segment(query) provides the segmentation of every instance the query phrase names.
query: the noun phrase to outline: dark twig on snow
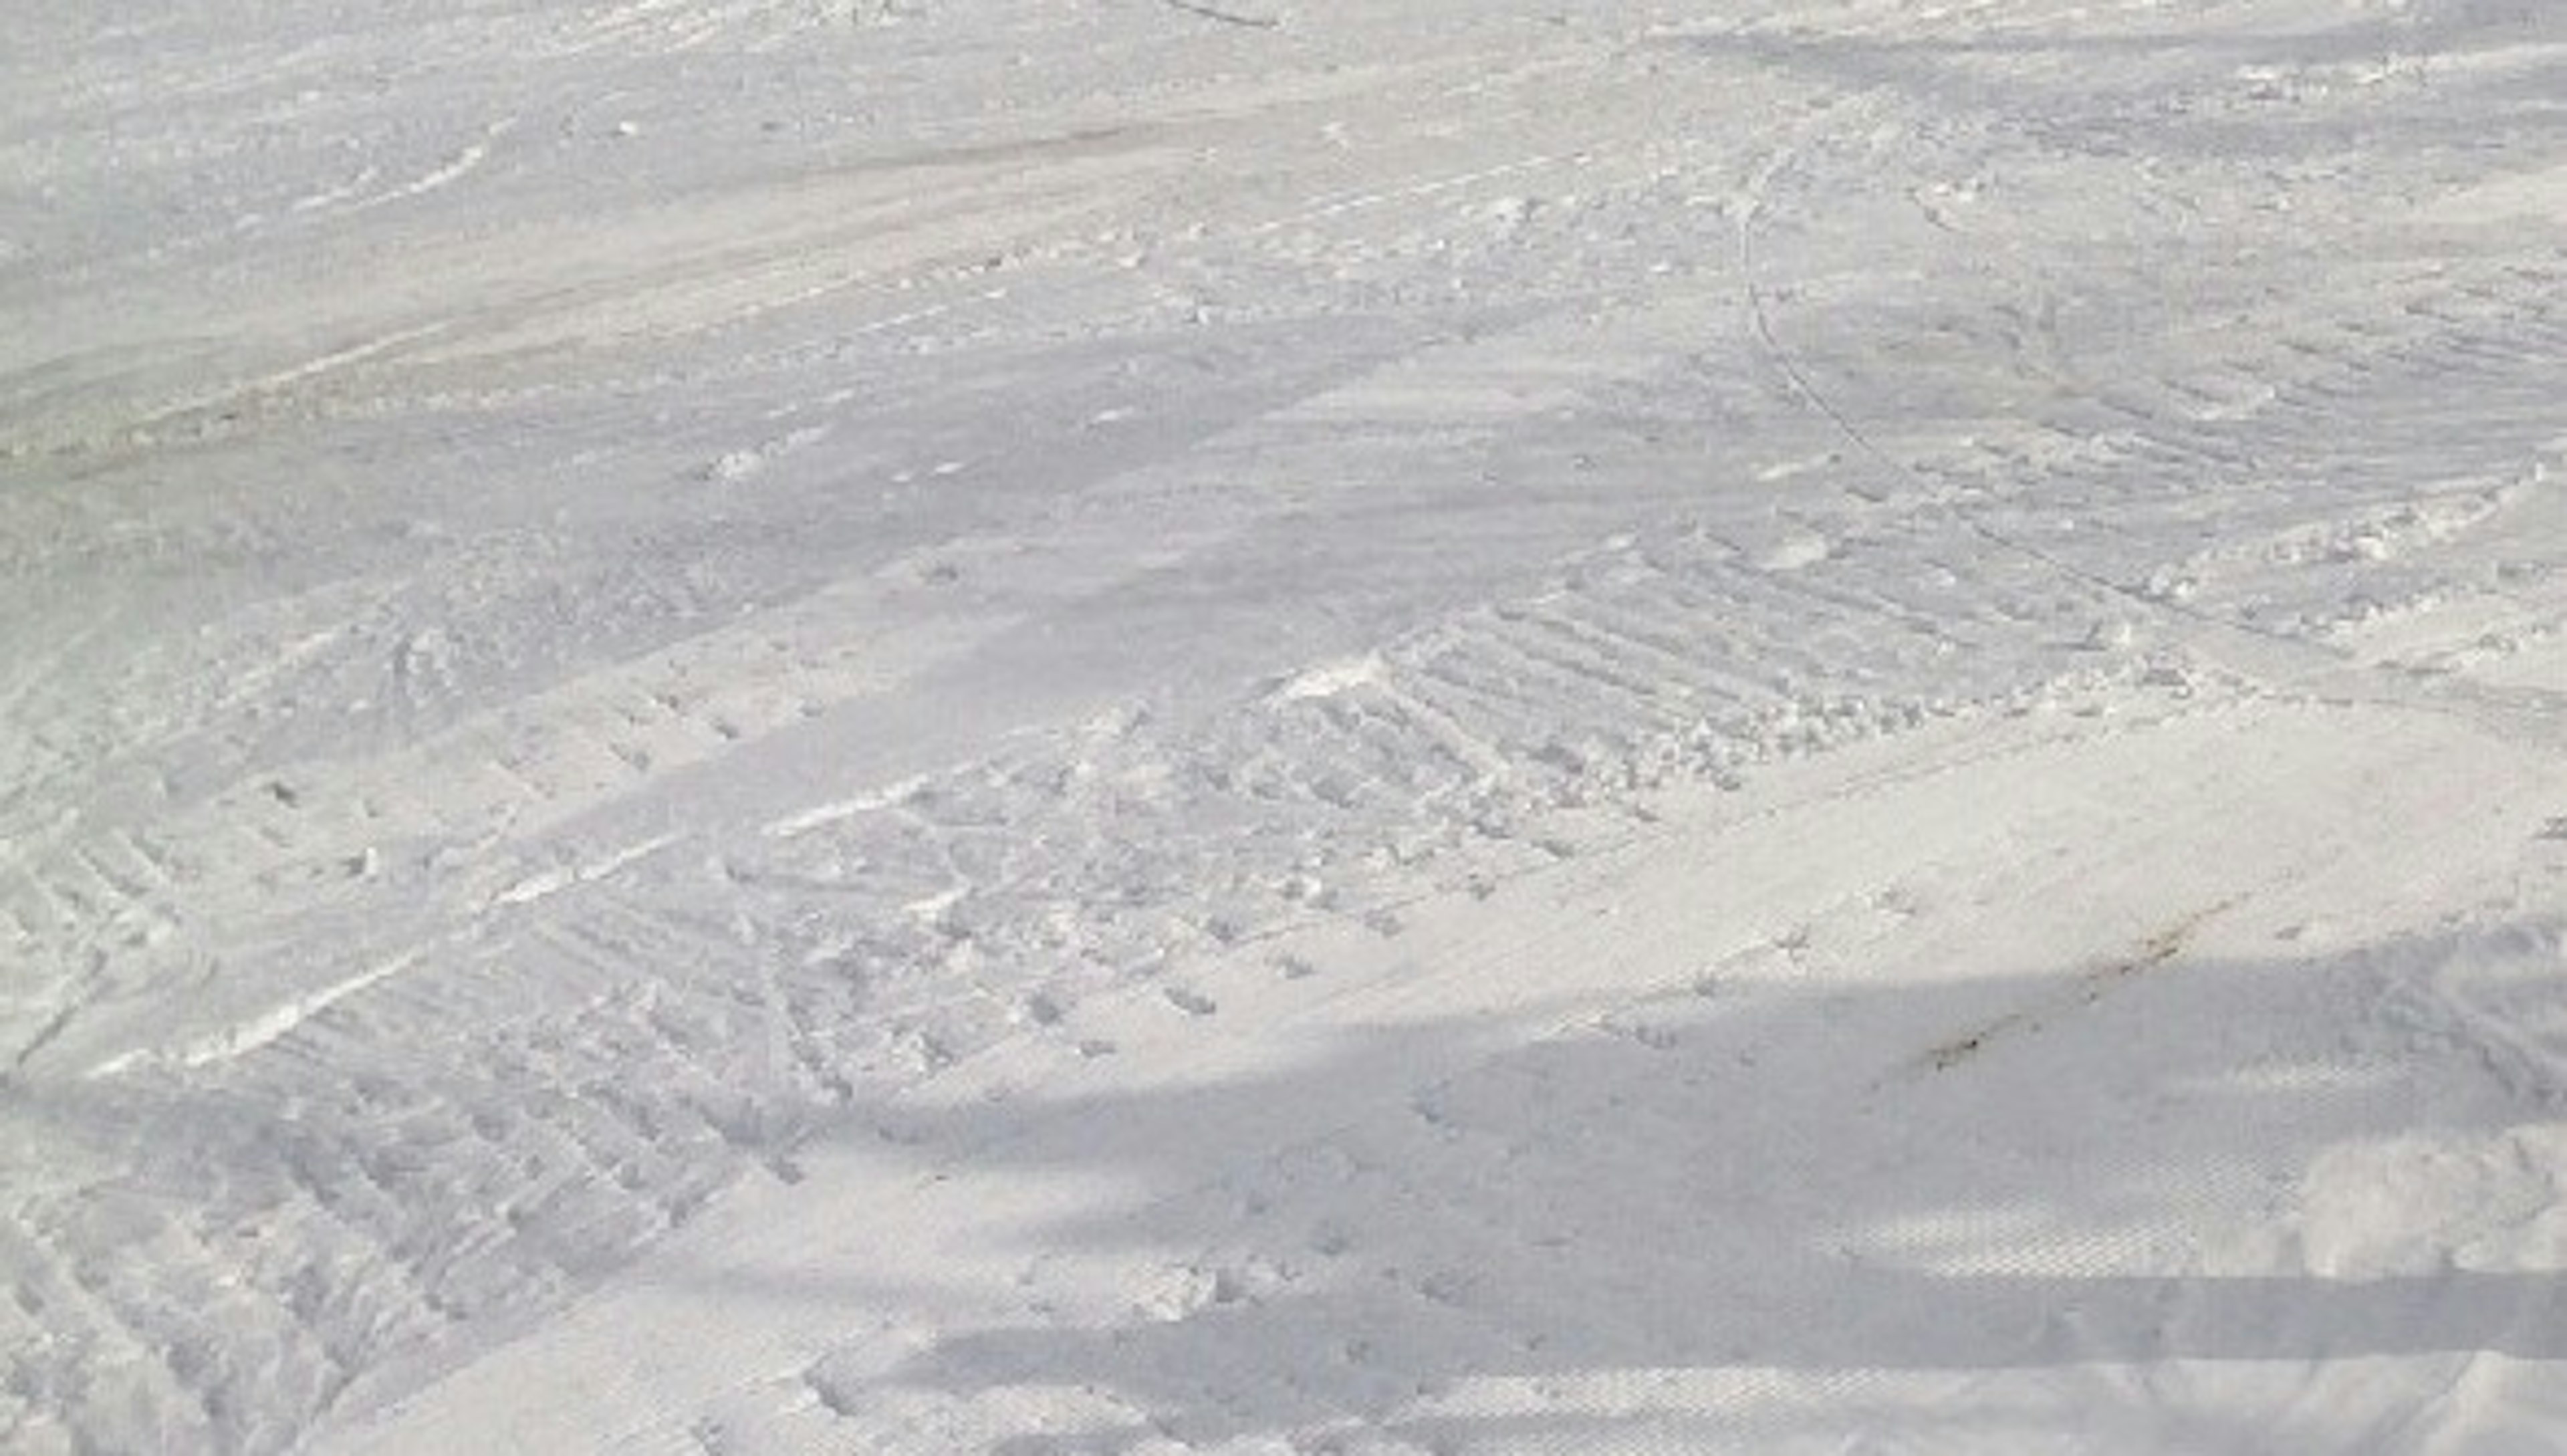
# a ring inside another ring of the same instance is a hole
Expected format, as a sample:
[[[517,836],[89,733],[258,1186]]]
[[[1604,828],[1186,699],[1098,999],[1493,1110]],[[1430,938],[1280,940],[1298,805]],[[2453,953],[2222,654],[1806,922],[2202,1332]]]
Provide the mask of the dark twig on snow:
[[[1262,17],[1239,14],[1189,0],[1162,0],[1169,7],[1207,19],[1232,25],[1258,29],[1275,30],[1281,27],[1281,17]]]

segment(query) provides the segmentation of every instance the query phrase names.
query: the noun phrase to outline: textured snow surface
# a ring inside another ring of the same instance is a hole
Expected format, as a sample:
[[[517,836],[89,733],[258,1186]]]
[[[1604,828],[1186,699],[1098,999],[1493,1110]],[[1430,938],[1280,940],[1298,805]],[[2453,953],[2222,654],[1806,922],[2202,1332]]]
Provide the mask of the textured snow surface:
[[[2567,8],[2528,0],[1826,0],[1530,6],[1513,0],[17,0],[0,51],[0,1447],[13,1451],[951,1453],[2552,1452],[2567,1448]]]

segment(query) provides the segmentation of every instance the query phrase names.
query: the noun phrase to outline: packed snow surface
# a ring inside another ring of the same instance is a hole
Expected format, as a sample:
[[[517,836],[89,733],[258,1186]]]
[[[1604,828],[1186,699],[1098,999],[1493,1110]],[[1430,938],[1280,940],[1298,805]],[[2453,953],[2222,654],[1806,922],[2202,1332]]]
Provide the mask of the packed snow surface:
[[[2567,1451],[2567,7],[2538,0],[16,0],[0,45],[0,1446],[12,1451],[954,1453],[2328,1452]]]

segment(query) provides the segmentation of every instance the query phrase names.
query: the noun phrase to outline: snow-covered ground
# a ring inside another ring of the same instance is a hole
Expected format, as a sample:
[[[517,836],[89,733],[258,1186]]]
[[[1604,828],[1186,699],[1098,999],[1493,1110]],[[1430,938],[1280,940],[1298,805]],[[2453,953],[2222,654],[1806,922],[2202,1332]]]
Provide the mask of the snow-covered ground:
[[[2567,7],[2536,0],[18,0],[0,44],[0,1447],[13,1451],[1332,1453],[2555,1451],[2567,1449]]]

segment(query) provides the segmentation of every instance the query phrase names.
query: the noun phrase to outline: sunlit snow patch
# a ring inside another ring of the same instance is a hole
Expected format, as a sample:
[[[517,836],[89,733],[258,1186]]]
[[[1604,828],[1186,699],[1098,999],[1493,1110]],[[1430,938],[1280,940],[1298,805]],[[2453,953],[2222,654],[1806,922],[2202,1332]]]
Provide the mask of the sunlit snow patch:
[[[1273,694],[1278,702],[1299,702],[1334,697],[1358,688],[1382,683],[1386,674],[1386,666],[1377,654],[1367,654],[1360,657],[1336,660],[1310,667],[1284,681]]]

